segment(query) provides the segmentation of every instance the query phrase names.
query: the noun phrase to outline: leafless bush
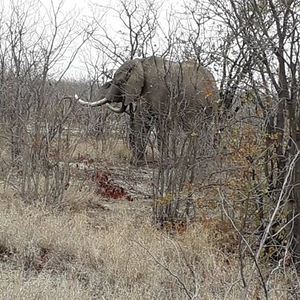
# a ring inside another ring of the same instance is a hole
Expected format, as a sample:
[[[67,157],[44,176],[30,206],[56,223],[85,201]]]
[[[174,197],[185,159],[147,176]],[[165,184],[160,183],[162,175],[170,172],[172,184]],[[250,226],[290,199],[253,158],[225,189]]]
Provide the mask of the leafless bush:
[[[3,129],[1,138],[10,154],[10,160],[5,160],[6,182],[13,185],[22,196],[29,202],[43,201],[48,202],[55,202],[62,199],[65,188],[69,180],[69,168],[60,169],[58,163],[62,160],[68,161],[75,146],[67,129],[71,127],[72,118],[69,118],[73,103],[63,98],[67,95],[61,80],[86,39],[78,26],[75,11],[66,17],[62,11],[62,2],[56,8],[52,2],[48,16],[40,3],[34,1],[24,5],[11,1],[2,14],[0,61],[1,61],[1,112]],[[83,36],[80,44],[72,51],[70,59],[61,70],[58,67],[74,41],[78,36]],[[15,174],[16,168],[19,176],[13,179],[11,174]]]

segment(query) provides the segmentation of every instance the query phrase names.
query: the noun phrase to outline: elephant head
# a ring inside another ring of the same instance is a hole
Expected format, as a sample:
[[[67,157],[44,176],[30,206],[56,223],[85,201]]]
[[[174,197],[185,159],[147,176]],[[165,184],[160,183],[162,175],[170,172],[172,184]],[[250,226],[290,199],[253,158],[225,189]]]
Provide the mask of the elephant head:
[[[142,159],[145,150],[147,139],[147,135],[151,127],[160,116],[172,119],[176,115],[171,112],[176,109],[183,127],[190,128],[190,124],[198,122],[199,115],[213,115],[217,108],[218,92],[213,75],[205,68],[194,62],[188,62],[178,63],[169,61],[162,58],[154,57],[149,57],[142,59],[136,59],[125,62],[115,73],[112,81],[102,86],[102,96],[100,100],[93,102],[83,101],[76,96],[79,103],[83,105],[94,107],[103,105],[107,105],[110,109],[117,113],[129,113],[131,117],[131,145],[134,150],[134,159]],[[119,103],[120,107],[111,106],[112,103]],[[132,103],[136,103],[136,108],[133,112]]]
[[[125,62],[115,73],[112,81],[108,82],[101,87],[100,88],[100,94],[105,95],[99,100],[94,102],[90,102],[84,101],[80,99],[76,96],[79,103],[86,106],[94,107],[101,106],[105,104],[113,111],[117,113],[121,113],[125,112],[129,104],[133,103],[134,100],[140,96],[144,84],[144,80],[143,67],[141,61],[137,59]],[[116,108],[110,105],[110,103],[121,103],[121,108]]]

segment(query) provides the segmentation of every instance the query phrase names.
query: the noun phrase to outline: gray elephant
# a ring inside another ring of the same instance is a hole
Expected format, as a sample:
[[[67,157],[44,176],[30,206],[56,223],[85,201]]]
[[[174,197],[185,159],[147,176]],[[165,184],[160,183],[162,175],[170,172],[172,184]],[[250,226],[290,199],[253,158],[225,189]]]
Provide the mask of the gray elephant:
[[[219,94],[214,77],[206,68],[192,61],[188,61],[180,63],[171,61],[161,58],[152,56],[147,58],[127,61],[115,72],[113,80],[107,83],[100,88],[100,95],[106,96],[98,101],[92,102],[87,102],[80,99],[76,98],[80,104],[93,107],[101,106],[106,104],[112,110],[117,113],[122,113],[127,112],[130,116],[130,125],[131,129],[130,144],[133,150],[133,162],[143,160],[145,150],[147,143],[147,137],[151,128],[156,124],[161,137],[161,125],[170,129],[174,120],[181,125],[186,132],[194,132],[196,126],[200,126],[213,117],[217,111]],[[115,107],[110,104],[119,103],[120,107]]]

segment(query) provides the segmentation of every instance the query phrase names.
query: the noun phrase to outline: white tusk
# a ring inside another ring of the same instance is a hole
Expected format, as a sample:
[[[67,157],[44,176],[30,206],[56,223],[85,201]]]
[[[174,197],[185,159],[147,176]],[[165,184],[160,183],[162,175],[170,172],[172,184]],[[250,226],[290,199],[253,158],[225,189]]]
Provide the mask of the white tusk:
[[[107,103],[109,101],[105,98],[104,98],[98,101],[92,102],[85,101],[81,99],[80,100],[77,94],[75,94],[75,98],[78,102],[79,103],[82,105],[91,107],[95,107],[103,105]]]
[[[124,113],[127,107],[128,106],[123,105],[125,104],[123,102],[122,105],[120,108],[116,108],[110,105],[111,104],[106,104],[108,108],[112,110],[113,112],[121,114],[122,113]]]

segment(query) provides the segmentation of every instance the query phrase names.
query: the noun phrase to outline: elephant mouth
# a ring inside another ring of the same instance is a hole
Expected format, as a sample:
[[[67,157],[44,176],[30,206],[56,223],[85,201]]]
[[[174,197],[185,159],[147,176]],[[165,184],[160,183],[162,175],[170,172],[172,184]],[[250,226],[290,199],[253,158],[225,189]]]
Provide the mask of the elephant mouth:
[[[124,102],[125,98],[122,94],[118,94],[120,95],[112,95],[108,97],[107,97],[103,99],[107,99],[107,103],[119,103]]]
[[[115,95],[117,96],[113,96],[107,99],[106,106],[110,108],[109,109],[116,113],[122,113],[126,111],[127,107],[124,103],[125,97],[122,95]],[[121,102],[121,107],[117,107],[110,105],[112,103],[116,103],[120,104]]]
[[[101,105],[105,104],[109,109],[116,113],[120,113],[120,114],[125,112],[127,108],[127,107],[124,103],[124,96],[115,96],[117,97],[113,97],[113,99],[110,99],[104,98],[98,101],[102,103]],[[121,103],[121,107],[116,107],[111,105],[111,103]]]
[[[123,103],[125,102],[121,102],[121,107],[117,108],[119,107],[115,107],[109,104],[106,104],[107,107],[109,107],[109,109],[116,113],[120,113],[120,114],[125,112],[127,108],[127,106]]]

